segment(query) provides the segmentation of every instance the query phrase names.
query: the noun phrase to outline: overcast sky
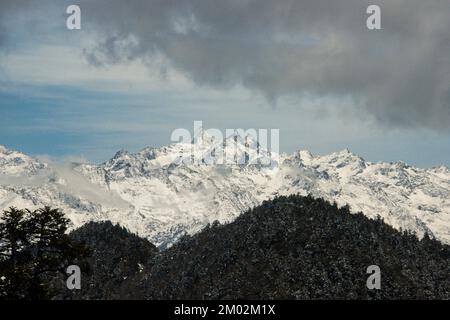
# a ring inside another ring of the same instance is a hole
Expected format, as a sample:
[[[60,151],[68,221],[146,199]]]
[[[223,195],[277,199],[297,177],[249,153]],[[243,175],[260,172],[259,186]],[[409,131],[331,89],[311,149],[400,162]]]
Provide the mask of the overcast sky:
[[[0,144],[35,155],[49,155],[57,158],[82,157],[95,162],[106,160],[119,149],[135,151],[146,146],[158,146],[170,143],[170,134],[176,127],[192,130],[193,120],[202,120],[206,128],[279,128],[281,150],[287,152],[305,148],[319,155],[347,148],[371,161],[402,161],[421,166],[450,165],[450,4],[443,0],[338,1],[312,0],[235,0],[219,1],[189,0],[99,0],[63,1],[1,0],[0,5]],[[81,6],[81,30],[67,30],[65,9],[72,3]],[[381,30],[369,30],[366,26],[368,4],[381,6]]]

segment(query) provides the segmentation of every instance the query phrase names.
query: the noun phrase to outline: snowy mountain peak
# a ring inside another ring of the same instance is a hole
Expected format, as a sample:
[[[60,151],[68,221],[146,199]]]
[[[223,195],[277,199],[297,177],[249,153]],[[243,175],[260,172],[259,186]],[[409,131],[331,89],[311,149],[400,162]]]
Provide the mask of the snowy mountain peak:
[[[296,155],[301,161],[306,163],[309,164],[312,160],[315,157],[307,150],[299,150]]]
[[[116,152],[112,159],[116,159],[121,158],[128,156],[129,152],[128,154],[128,151],[124,150],[118,150],[120,151]]]
[[[207,132],[209,131],[201,127],[194,129],[194,134],[192,142],[194,144],[199,144],[203,145],[210,144],[219,143],[220,141],[213,135]]]
[[[353,153],[347,148],[342,149],[339,153],[344,154],[349,154],[353,155]]]
[[[217,143],[204,134],[201,144],[177,143],[157,148],[146,148],[136,153],[120,151],[111,159],[100,165],[86,164],[74,164],[70,166],[59,166],[44,163],[20,153],[2,148],[0,152],[0,209],[13,206],[30,208],[49,205],[63,209],[76,227],[88,221],[110,220],[126,227],[131,231],[146,237],[154,243],[163,247],[169,245],[185,233],[194,233],[200,230],[208,223],[218,220],[222,222],[232,221],[242,212],[278,195],[308,194],[336,202],[340,205],[349,204],[353,212],[361,211],[370,217],[382,216],[385,221],[395,227],[415,231],[420,235],[426,232],[450,244],[450,171],[445,167],[426,169],[417,168],[401,163],[370,163],[347,150],[321,156],[313,156],[310,152],[303,150],[290,155],[282,155],[277,161],[255,141],[231,135],[224,141]],[[205,155],[224,156],[226,162],[187,161],[198,156],[202,160]],[[255,156],[257,162],[249,163],[250,156]],[[263,165],[263,159],[269,159],[269,165]]]
[[[330,154],[330,156],[334,156],[336,158],[355,159],[363,159],[350,151],[350,150],[346,148],[344,149],[334,153]]]
[[[43,169],[47,166],[46,165],[37,160],[19,152],[10,150],[3,146],[0,146],[0,174],[9,175],[31,175],[35,174],[38,170]]]

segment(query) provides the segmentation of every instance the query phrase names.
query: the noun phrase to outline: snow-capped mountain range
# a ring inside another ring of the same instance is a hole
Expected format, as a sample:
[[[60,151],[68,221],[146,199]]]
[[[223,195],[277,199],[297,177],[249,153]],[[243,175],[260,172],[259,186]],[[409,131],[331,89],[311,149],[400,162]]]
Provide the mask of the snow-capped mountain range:
[[[147,148],[135,154],[121,151],[108,161],[101,164],[72,163],[63,165],[36,159],[19,152],[9,150],[0,146],[0,210],[13,206],[20,208],[35,208],[47,205],[63,209],[75,228],[89,221],[111,220],[163,247],[170,245],[185,233],[193,234],[214,221],[226,222],[231,221],[244,211],[278,195],[309,194],[336,202],[340,205],[349,204],[352,211],[361,211],[369,217],[382,216],[385,222],[398,229],[409,229],[422,235],[425,231],[446,243],[450,243],[450,170],[445,167],[424,169],[413,167],[401,162],[391,163],[370,163],[346,150],[322,156],[314,156],[307,151],[276,155],[262,149],[253,141],[228,137],[221,150],[229,161],[222,164],[211,164],[185,161],[194,149],[194,157],[220,146],[212,139],[197,139],[192,144],[178,143],[158,148]],[[257,154],[257,162],[240,164],[236,159],[245,158],[250,154]],[[234,153],[229,157],[231,147]]]

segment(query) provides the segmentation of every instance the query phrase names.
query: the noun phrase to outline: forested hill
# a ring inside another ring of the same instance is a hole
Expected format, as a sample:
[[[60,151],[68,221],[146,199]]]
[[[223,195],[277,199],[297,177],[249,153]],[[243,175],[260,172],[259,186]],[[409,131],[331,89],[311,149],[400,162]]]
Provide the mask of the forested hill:
[[[89,289],[83,288],[76,297],[105,298],[172,299],[383,299],[413,299],[450,298],[450,248],[427,236],[421,240],[411,233],[397,231],[380,220],[370,220],[362,214],[350,214],[348,208],[340,208],[323,200],[310,197],[290,196],[268,201],[238,217],[234,222],[225,225],[213,224],[194,236],[184,238],[169,249],[158,252],[150,244],[131,235],[125,236],[123,229],[106,225],[97,228],[93,223],[73,233],[74,237],[87,240],[97,253],[92,270],[101,277],[91,283]],[[381,271],[381,289],[367,289],[366,282],[369,276],[366,272],[369,265],[378,265]]]
[[[156,247],[147,240],[139,237],[131,233],[124,228],[113,224],[108,221],[103,222],[91,222],[84,225],[70,234],[75,241],[83,243],[90,249],[91,253],[87,261],[84,261],[81,290],[70,291],[65,289],[65,283],[58,284],[58,288],[63,288],[57,299],[119,299],[128,296],[129,293],[125,287],[124,282],[127,278],[140,272],[143,272],[145,267],[149,265],[148,261],[152,259],[158,251]],[[135,291],[131,287],[130,291]]]

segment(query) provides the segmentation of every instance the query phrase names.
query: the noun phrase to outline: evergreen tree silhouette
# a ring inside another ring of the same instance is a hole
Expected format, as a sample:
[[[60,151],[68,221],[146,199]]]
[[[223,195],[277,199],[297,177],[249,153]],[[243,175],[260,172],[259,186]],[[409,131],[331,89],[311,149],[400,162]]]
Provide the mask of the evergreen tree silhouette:
[[[66,233],[69,221],[59,209],[53,209],[48,206],[35,211],[11,209],[4,211],[0,219],[0,298],[9,299],[48,299],[52,297],[52,292],[50,284],[52,278],[61,275],[66,276],[66,270],[67,266],[77,261],[81,263],[83,259],[89,255],[89,251],[84,245],[74,242]]]
[[[24,288],[30,279],[30,275],[29,264],[25,263],[29,258],[29,252],[25,249],[31,244],[31,234],[29,231],[29,224],[26,216],[28,212],[23,210],[18,210],[14,207],[4,211],[1,217],[0,228],[0,297],[14,299],[24,298],[26,293],[21,289]]]

